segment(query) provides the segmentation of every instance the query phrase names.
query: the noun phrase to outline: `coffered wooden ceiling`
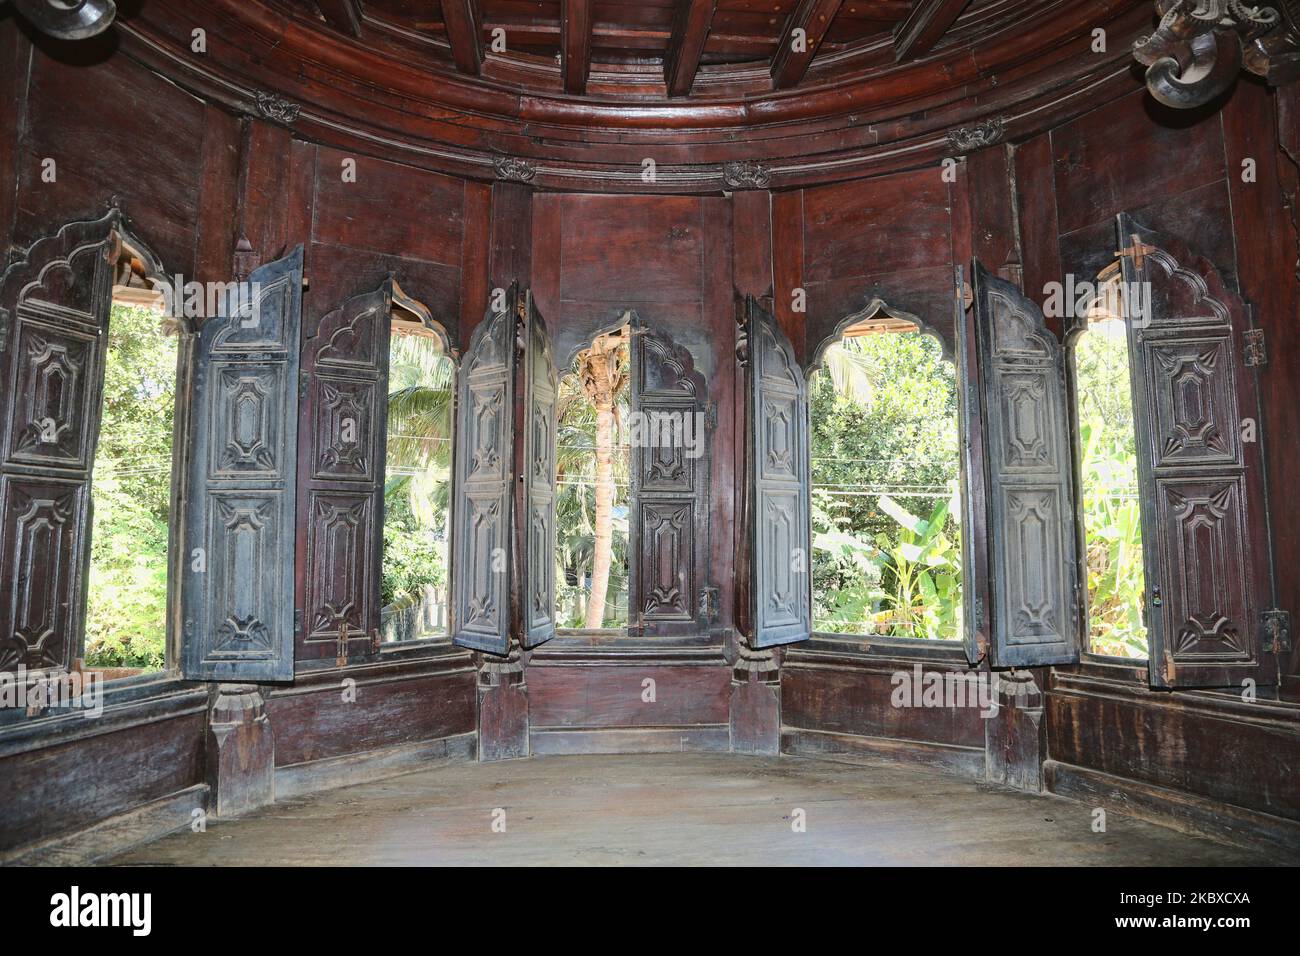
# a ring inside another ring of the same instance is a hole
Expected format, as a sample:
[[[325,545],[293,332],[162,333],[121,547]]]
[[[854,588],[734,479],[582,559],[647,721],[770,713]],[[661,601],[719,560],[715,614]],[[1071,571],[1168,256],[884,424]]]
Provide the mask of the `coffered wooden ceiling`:
[[[815,59],[870,45],[880,49],[883,62],[899,62],[922,57],[937,47],[963,10],[981,7],[985,0],[639,0],[635,2],[598,2],[594,0],[283,0],[276,4],[363,42],[372,37],[429,38],[431,55],[444,58],[463,74],[482,75],[487,58],[495,56],[548,60],[558,64],[565,92],[586,95],[592,70],[660,76],[666,96],[688,96],[702,68],[767,67],[773,90],[797,87]],[[492,51],[494,37],[505,42],[505,53]]]

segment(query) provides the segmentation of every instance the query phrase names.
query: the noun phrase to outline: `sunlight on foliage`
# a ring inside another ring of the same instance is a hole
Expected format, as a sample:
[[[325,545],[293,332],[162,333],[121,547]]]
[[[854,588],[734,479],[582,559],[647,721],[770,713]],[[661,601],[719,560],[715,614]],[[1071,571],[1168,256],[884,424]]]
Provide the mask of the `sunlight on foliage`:
[[[178,338],[164,333],[161,313],[150,309],[115,305],[111,313],[106,354],[102,417],[91,488],[93,515],[84,655],[87,666],[99,668],[136,668],[148,671],[162,669],[165,657],[168,561],[168,523],[171,500],[172,457]]]
[[[961,638],[961,571],[958,486],[959,470],[955,372],[935,338],[917,333],[884,333],[848,338],[827,350],[824,369],[810,379],[812,441],[814,580],[814,628],[820,632],[951,640]]]
[[[1081,455],[1082,499],[1086,544],[1090,649],[1097,654],[1130,658],[1145,658],[1148,654],[1146,629],[1142,618],[1145,590],[1136,451],[1127,342],[1121,321],[1100,322],[1079,337],[1074,348]]]

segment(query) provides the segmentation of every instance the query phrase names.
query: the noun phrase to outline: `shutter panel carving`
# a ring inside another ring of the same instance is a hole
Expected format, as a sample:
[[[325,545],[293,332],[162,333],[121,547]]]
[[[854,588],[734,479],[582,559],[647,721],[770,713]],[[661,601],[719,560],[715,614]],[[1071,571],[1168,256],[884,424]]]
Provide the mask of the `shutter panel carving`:
[[[452,547],[453,587],[453,640],[455,644],[500,655],[509,652],[511,616],[515,388],[518,288],[511,285],[502,311],[490,310],[475,330],[466,351],[458,383],[458,399]]]
[[[987,621],[990,664],[995,667],[1024,667],[1078,662],[1080,623],[1071,450],[1067,421],[1063,347],[1045,324],[1042,311],[1013,284],[990,274],[976,261],[973,270],[975,354],[980,408],[973,408],[969,394],[963,411],[968,431],[978,424],[986,453],[974,460],[967,441],[967,470],[979,470],[986,488],[987,556],[993,603]],[[960,349],[964,363],[968,355],[964,340]],[[973,371],[964,367],[963,375],[968,381]]]
[[[287,681],[293,679],[295,534],[301,306],[303,251],[300,245],[290,256],[256,269],[218,316],[207,319],[201,327],[194,388],[194,426],[186,533],[185,571],[182,581],[184,629],[182,670],[187,679],[234,681]],[[196,568],[194,556],[201,549],[201,570]]]
[[[297,526],[298,552],[303,562],[298,606],[303,612],[296,656],[301,660],[337,657],[345,653],[368,653],[379,626],[379,570],[382,551],[383,501],[390,321],[393,290],[388,280],[379,289],[353,298],[321,319],[315,335],[304,343],[301,370],[303,432],[299,437],[299,466],[303,489]],[[339,643],[346,625],[348,651]]]
[[[750,600],[750,619],[753,629],[753,646],[761,648],[801,641],[811,637],[811,585],[810,472],[807,392],[805,378],[788,340],[771,315],[750,296],[747,300],[748,387],[748,477],[752,507],[749,524],[753,579]]]
[[[1128,310],[1128,327],[1141,493],[1150,677],[1157,687],[1237,686],[1248,677],[1263,685],[1276,681],[1276,658],[1261,651],[1256,624],[1268,561],[1262,534],[1251,534],[1262,525],[1262,464],[1258,443],[1242,443],[1240,427],[1247,417],[1259,422],[1258,405],[1237,339],[1246,329],[1244,306],[1209,262],[1190,253],[1180,242],[1146,230],[1122,213],[1117,221]]]
[[[708,391],[703,376],[696,370],[690,353],[665,335],[647,329],[634,314],[631,324],[631,409],[642,417],[641,440],[632,440],[630,538],[635,549],[629,581],[629,634],[692,635],[708,626],[708,610],[702,606],[709,558],[709,520]],[[689,428],[701,454],[692,458],[684,440],[684,428]]]
[[[525,298],[525,336],[524,413],[526,417],[524,440],[523,511],[524,561],[521,593],[523,601],[523,646],[531,648],[555,637],[556,451],[558,373],[548,332],[529,292]]]
[[[68,668],[79,654],[90,539],[90,484],[102,392],[107,325],[111,301],[112,271],[108,258],[120,214],[115,209],[99,220],[67,224],[57,235],[36,242],[25,259],[10,265],[0,281],[0,362],[5,370],[0,400],[0,663],[0,670]]]

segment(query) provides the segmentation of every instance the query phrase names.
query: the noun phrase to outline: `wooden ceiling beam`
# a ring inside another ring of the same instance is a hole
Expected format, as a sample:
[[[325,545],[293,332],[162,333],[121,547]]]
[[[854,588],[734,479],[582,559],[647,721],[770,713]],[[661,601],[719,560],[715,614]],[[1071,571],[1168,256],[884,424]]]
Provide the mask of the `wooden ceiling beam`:
[[[325,20],[330,26],[342,33],[355,37],[361,37],[361,26],[362,18],[359,0],[316,0],[317,6]]]
[[[591,66],[591,47],[593,19],[593,0],[561,0],[561,67],[565,92],[580,95],[585,93]]]
[[[479,14],[474,0],[442,0],[443,21],[455,65],[460,72],[472,75],[480,75],[483,59],[483,50]]]
[[[798,4],[785,23],[771,68],[774,89],[783,89],[795,86],[804,76],[824,37],[842,4],[843,0],[799,0]]]
[[[919,58],[930,52],[955,21],[970,0],[918,0],[909,15],[894,30],[895,62]]]
[[[669,96],[685,96],[690,92],[702,58],[716,7],[716,0],[679,0],[664,61],[667,92]]]

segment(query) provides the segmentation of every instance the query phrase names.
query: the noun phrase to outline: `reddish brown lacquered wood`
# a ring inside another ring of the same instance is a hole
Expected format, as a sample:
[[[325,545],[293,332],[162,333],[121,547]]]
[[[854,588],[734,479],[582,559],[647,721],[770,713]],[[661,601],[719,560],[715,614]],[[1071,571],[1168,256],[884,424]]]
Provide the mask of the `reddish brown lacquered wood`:
[[[908,16],[894,31],[895,58],[899,61],[922,57],[928,53],[943,36],[968,4],[970,0],[917,0]]]
[[[690,93],[696,76],[717,5],[716,0],[680,0],[674,21],[672,34],[664,61],[665,78],[668,96],[684,96]]]
[[[478,14],[474,0],[442,0],[441,5],[448,38],[457,70],[465,74],[477,75],[482,68],[483,55]]]
[[[354,37],[361,37],[361,29],[362,13],[359,0],[315,0],[317,6],[328,24],[341,32]]]
[[[591,49],[592,25],[594,5],[593,0],[561,0],[561,28],[560,45],[561,67],[565,92],[580,95],[585,93],[591,66]]]
[[[786,89],[794,86],[802,79],[844,0],[800,0],[788,18],[781,34],[771,68],[773,86],[777,89]]]

